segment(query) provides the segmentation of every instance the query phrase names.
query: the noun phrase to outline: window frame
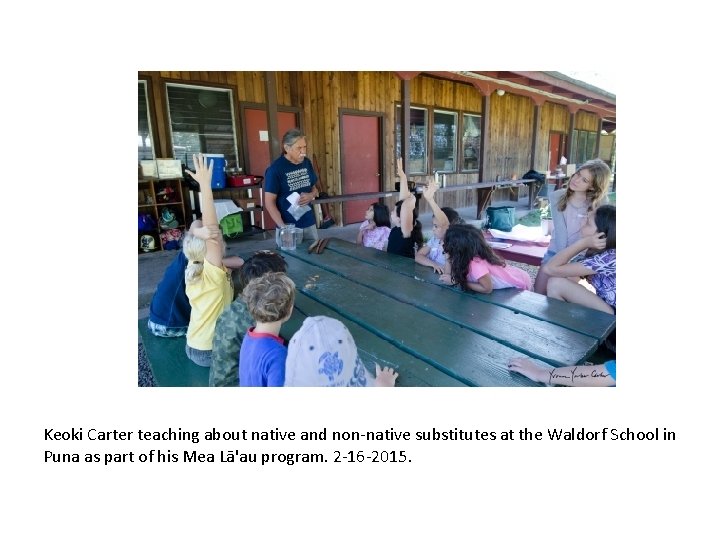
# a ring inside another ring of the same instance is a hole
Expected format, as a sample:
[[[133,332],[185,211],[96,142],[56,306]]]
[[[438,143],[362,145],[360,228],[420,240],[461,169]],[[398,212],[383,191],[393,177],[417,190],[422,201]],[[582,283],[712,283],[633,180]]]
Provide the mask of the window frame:
[[[470,169],[464,169],[464,137],[459,135],[464,132],[463,116],[467,115],[478,118],[480,123],[480,132],[478,136],[482,138],[482,114],[474,111],[459,110],[450,108],[437,108],[415,104],[411,104],[410,109],[418,109],[426,111],[425,142],[426,151],[424,172],[411,172],[406,164],[406,175],[411,176],[428,176],[437,172],[449,174],[454,174],[478,172],[480,161],[478,156],[477,167]],[[428,125],[432,125],[434,131],[435,113],[455,115],[455,139],[453,147],[454,157],[454,166],[451,171],[443,167],[435,167],[435,147],[433,137],[429,136]],[[401,155],[403,131],[402,103],[396,102],[395,107],[396,116],[395,123],[395,152],[397,158]]]
[[[172,151],[172,158],[179,159],[188,167],[193,168],[193,162],[187,163],[188,159],[185,156],[177,157],[174,138],[173,121],[171,106],[170,91],[170,87],[181,88],[187,88],[200,91],[205,91],[223,93],[227,94],[230,110],[229,114],[232,126],[232,142],[231,146],[234,156],[228,156],[226,152],[212,151],[206,149],[204,153],[223,153],[227,164],[227,168],[240,167],[242,162],[241,155],[238,150],[238,126],[236,108],[234,97],[233,88],[222,86],[209,86],[168,81],[164,83],[169,140],[169,144]],[[197,133],[198,140],[202,134]],[[202,144],[199,144],[202,153]]]
[[[143,86],[144,90],[146,119],[148,128],[148,134],[147,136],[150,140],[150,149],[153,157],[141,156],[140,153],[140,145],[138,148],[138,164],[142,160],[146,160],[150,159],[154,160],[157,156],[152,119],[150,93],[148,80],[139,78],[138,81],[138,87]],[[138,137],[142,137],[140,130],[140,126],[138,126]],[[137,114],[140,118],[140,109]]]

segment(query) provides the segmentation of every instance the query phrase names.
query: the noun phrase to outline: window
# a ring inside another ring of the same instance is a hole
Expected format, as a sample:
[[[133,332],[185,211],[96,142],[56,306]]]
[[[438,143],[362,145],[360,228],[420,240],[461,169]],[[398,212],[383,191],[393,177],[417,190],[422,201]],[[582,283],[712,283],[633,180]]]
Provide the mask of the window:
[[[138,161],[143,160],[151,160],[155,159],[152,131],[149,114],[149,107],[147,93],[146,81],[138,81]]]
[[[454,172],[479,170],[479,156],[481,136],[481,116],[476,114],[462,114],[462,128],[458,123],[459,112],[436,110],[432,112],[433,129],[432,134],[432,156],[428,156],[428,108],[410,107],[410,126],[408,160],[405,169],[408,174],[424,175],[433,172]],[[403,135],[402,106],[397,104],[395,120],[396,145],[395,149],[396,157],[400,157]],[[458,166],[458,152],[459,148],[458,133],[461,128],[463,130],[462,143],[462,159]]]
[[[405,174],[427,174],[427,139],[426,135],[427,115],[427,109],[415,107],[410,107],[410,131],[408,156],[408,163],[404,164]],[[403,122],[402,109],[402,105],[396,105],[395,129],[396,137],[396,158],[402,155]]]
[[[230,90],[173,84],[167,84],[168,105],[174,158],[179,159],[187,166],[193,168],[192,155],[198,153],[223,154],[227,162],[227,168],[238,167],[238,160],[232,94]]]
[[[457,142],[457,113],[445,111],[435,111],[433,115],[433,170],[441,172],[455,172],[456,168]]]
[[[571,163],[581,164],[588,160],[595,158],[595,150],[597,139],[597,133],[589,131],[573,130],[573,141],[571,151]]]
[[[479,170],[479,161],[481,134],[481,115],[463,114],[463,129],[462,150],[463,148],[462,167],[462,171],[475,171]]]

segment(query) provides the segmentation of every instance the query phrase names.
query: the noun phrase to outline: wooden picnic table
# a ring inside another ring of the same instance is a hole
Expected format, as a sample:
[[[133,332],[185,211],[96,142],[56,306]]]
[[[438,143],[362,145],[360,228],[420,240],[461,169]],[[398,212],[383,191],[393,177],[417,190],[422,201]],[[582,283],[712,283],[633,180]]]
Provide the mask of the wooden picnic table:
[[[309,242],[305,241],[295,251],[281,251],[288,265],[288,273],[298,287],[292,318],[283,324],[280,335],[288,341],[308,316],[325,315],[339,320],[347,326],[356,341],[360,357],[374,374],[374,363],[395,368],[399,373],[397,386],[543,386],[506,369],[507,361],[516,356],[529,356],[542,365],[565,366],[577,364],[589,359],[615,326],[614,316],[526,291],[506,289],[487,294],[464,292],[441,283],[432,268],[416,264],[414,260],[333,238],[321,254],[307,254]],[[137,322],[149,362],[158,386],[208,386],[208,368],[197,367],[184,355],[185,338],[158,338],[148,332],[146,318]],[[253,253],[240,253],[246,259]]]
[[[508,371],[505,364],[512,357],[529,356],[542,365],[565,366],[578,364],[588,359],[615,327],[615,317],[598,311],[548,298],[531,292],[514,289],[499,290],[487,295],[467,292],[441,284],[431,268],[416,264],[413,260],[333,238],[321,254],[307,254],[307,241],[293,251],[282,252],[288,264],[288,273],[297,286],[295,312],[292,319],[283,325],[282,334],[287,339],[298,329],[306,316],[325,315],[341,320],[353,334],[362,359],[371,370],[374,362],[399,370],[398,386],[539,386],[526,378]]]

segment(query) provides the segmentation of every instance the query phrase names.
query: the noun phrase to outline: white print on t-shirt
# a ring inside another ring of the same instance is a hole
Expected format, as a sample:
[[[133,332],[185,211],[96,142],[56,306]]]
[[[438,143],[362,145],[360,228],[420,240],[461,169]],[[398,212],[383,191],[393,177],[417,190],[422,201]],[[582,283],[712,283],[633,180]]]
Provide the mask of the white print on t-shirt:
[[[286,178],[288,185],[289,191],[294,191],[300,188],[310,186],[310,177],[307,168],[304,168],[295,170],[286,173]]]

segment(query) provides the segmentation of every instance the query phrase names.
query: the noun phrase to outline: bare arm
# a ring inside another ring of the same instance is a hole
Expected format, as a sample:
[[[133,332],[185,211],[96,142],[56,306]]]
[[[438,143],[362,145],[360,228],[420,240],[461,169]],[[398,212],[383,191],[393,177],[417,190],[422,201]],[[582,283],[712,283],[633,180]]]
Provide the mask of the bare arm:
[[[365,231],[371,230],[375,228],[375,223],[371,220],[366,220],[359,228],[356,240],[356,244],[363,245],[363,238]]]
[[[560,251],[545,264],[543,268],[547,275],[553,277],[581,277],[594,274],[595,272],[581,263],[574,263],[568,264],[571,259],[584,250],[589,248],[601,250],[606,248],[606,241],[603,233],[596,233],[594,235],[582,238],[570,246]]]
[[[411,194],[409,190],[407,177],[404,171],[403,166],[403,159],[398,157],[396,165],[397,173],[400,179],[400,191],[399,200],[404,200],[410,196]]]
[[[265,192],[264,195],[265,200],[264,205],[268,211],[272,219],[275,223],[277,227],[284,227],[285,225],[283,220],[279,209],[277,205],[277,194],[268,192]]]
[[[212,193],[211,183],[213,160],[208,161],[206,157],[202,154],[193,154],[193,160],[196,172],[187,171],[200,185],[202,218],[203,225],[209,228],[218,227],[218,221]],[[222,267],[223,248],[221,240],[216,237],[206,239],[206,260],[211,264],[218,267]]]
[[[441,228],[449,226],[449,220],[434,199],[434,195],[439,188],[439,184],[433,180],[423,192],[422,194],[431,209],[439,227]]]
[[[424,266],[428,266],[433,268],[435,273],[443,274],[444,270],[444,266],[437,263],[432,260],[427,256],[430,251],[430,246],[425,245],[415,254],[415,261],[419,264]]]
[[[478,282],[472,282],[468,281],[467,285],[469,289],[476,292],[488,294],[493,291],[492,279],[489,273],[479,278]]]
[[[401,206],[400,212],[401,230],[404,238],[410,238],[413,229],[414,223],[413,211],[415,207],[416,201],[414,195],[409,195],[411,196],[404,200]]]
[[[556,368],[540,366],[528,358],[512,358],[508,364],[508,369],[521,374],[534,381],[552,385],[556,384],[570,386],[599,387],[615,386],[615,381],[603,365],[581,366],[571,366]]]
[[[228,257],[224,257],[222,261],[224,266],[231,269],[238,269],[242,267],[245,261],[241,257],[237,256],[232,256]]]

